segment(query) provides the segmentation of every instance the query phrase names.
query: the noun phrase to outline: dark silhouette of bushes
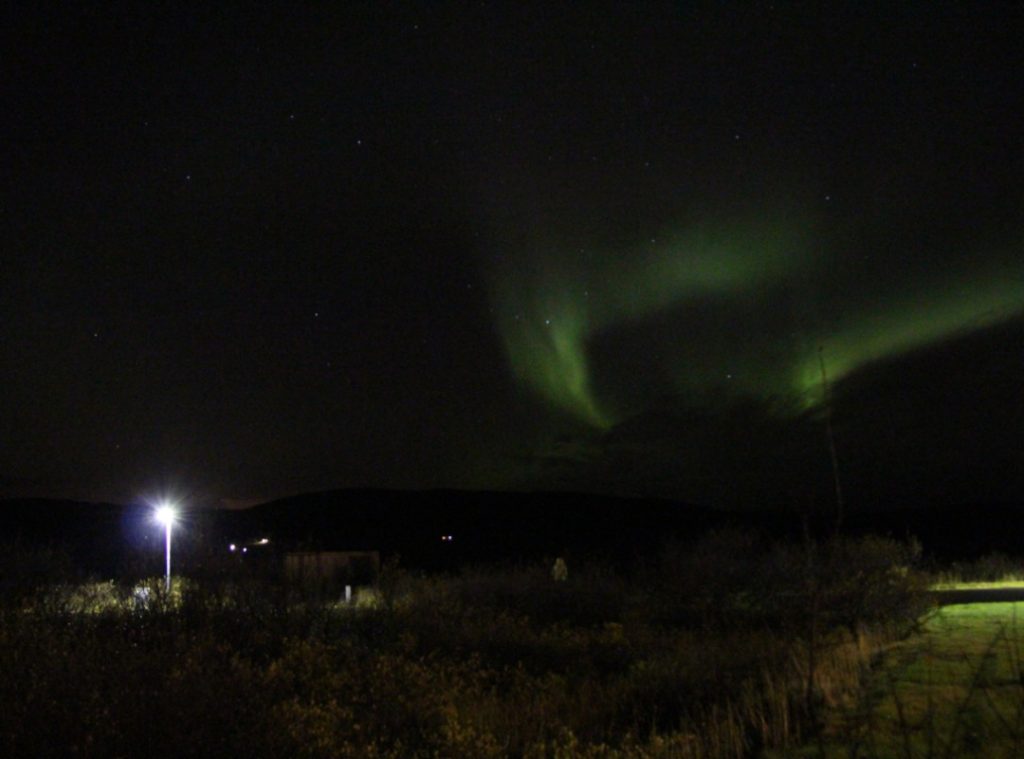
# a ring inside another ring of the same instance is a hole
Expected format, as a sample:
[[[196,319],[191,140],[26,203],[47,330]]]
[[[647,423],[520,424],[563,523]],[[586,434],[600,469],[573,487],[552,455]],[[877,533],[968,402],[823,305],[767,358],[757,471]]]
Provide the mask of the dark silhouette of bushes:
[[[549,563],[511,568],[479,568],[448,576],[414,576],[388,564],[373,603],[344,605],[250,565],[210,559],[195,576],[178,578],[169,596],[157,579],[144,583],[145,602],[138,602],[139,582],[71,583],[53,556],[26,557],[23,581],[6,585],[0,619],[0,756],[236,756],[263,757],[745,756],[762,746],[783,746],[813,727],[813,705],[841,689],[856,687],[869,626],[905,629],[920,610],[915,547],[877,538],[781,546],[744,533],[716,533],[695,544],[669,546],[657,562],[628,574],[570,562],[568,580],[552,581]]]
[[[753,533],[742,531],[717,531],[691,545],[674,543],[665,549],[655,569],[647,574],[648,608],[658,621],[692,627],[729,628],[737,626],[760,626],[797,635],[809,624],[808,616],[815,613],[826,627],[889,624],[906,629],[927,609],[926,576],[918,570],[921,546],[873,536],[794,543],[770,542]]]

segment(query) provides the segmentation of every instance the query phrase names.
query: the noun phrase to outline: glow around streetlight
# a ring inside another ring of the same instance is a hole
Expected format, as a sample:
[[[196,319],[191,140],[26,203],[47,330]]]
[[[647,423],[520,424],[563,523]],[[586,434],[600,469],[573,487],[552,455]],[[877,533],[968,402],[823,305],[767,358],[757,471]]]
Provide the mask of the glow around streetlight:
[[[168,527],[175,522],[177,515],[176,509],[172,506],[166,504],[162,504],[156,509],[155,516],[155,520],[166,527]]]

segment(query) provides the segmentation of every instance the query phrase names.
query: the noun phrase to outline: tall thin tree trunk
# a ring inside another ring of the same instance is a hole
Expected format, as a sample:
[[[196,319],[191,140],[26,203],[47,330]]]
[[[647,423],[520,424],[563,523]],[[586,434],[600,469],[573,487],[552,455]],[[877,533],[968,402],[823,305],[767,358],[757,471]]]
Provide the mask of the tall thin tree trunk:
[[[826,430],[830,454],[836,502],[836,511],[835,534],[840,533],[844,516],[844,498],[840,479],[839,466],[832,421],[833,407],[832,397],[823,356],[823,348],[819,345],[819,362],[822,380],[823,400],[825,405],[826,425]]]

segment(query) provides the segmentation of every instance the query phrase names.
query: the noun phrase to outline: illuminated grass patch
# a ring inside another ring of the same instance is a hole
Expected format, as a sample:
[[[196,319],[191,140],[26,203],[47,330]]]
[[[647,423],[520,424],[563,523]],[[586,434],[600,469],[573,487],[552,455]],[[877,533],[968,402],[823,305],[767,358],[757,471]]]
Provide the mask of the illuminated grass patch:
[[[891,648],[871,677],[859,703],[848,708],[835,710],[826,721],[822,743],[787,756],[871,757],[1024,756],[1024,604],[1016,602],[947,606],[929,618],[919,634]],[[1006,584],[987,583],[1001,588]]]

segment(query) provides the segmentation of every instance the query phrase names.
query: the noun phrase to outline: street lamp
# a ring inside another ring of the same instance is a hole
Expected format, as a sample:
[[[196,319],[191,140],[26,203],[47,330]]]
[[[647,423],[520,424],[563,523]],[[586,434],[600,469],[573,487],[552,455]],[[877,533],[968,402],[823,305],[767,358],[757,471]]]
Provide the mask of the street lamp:
[[[172,526],[177,516],[176,511],[173,507],[167,504],[162,504],[157,509],[155,513],[155,520],[165,526],[166,558],[166,589],[169,594],[171,587],[171,536]]]

